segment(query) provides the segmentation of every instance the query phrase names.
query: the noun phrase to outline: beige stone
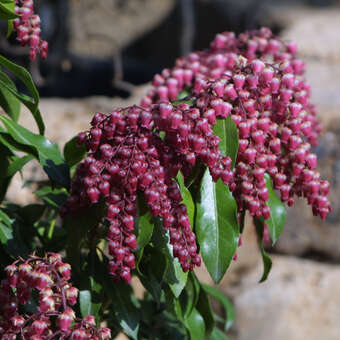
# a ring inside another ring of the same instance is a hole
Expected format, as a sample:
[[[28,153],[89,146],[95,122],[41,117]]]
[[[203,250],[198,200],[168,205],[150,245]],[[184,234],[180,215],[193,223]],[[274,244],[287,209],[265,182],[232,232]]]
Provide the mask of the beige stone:
[[[69,2],[71,11],[69,23],[71,32],[70,37],[70,47],[73,52],[81,54],[99,56],[111,56],[160,23],[173,7],[175,2],[174,0],[106,0],[73,0]]]
[[[324,9],[301,6],[292,4],[288,6],[273,6],[271,13],[273,22],[280,23],[284,28],[282,33],[282,37],[287,40],[294,40],[298,45],[302,57],[310,59],[321,60],[326,60],[333,62],[340,63],[340,37],[339,33],[340,27],[340,7],[336,6]]]
[[[259,264],[249,275],[243,276],[242,282],[234,299],[236,308],[236,327],[238,340],[284,340],[288,339],[297,340],[338,340],[340,336],[340,287],[338,283],[340,279],[340,271],[339,267],[293,258],[278,256],[273,256],[273,269],[267,281],[261,284],[256,283],[262,270]]]

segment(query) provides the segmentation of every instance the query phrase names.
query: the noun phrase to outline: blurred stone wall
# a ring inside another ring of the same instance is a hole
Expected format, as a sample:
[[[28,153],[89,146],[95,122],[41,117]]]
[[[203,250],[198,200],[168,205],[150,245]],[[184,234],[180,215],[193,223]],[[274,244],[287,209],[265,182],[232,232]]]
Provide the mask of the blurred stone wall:
[[[70,28],[70,50],[75,53],[100,57],[113,55],[151,29],[161,22],[164,18],[174,6],[175,0],[100,0],[71,0],[69,20]]]

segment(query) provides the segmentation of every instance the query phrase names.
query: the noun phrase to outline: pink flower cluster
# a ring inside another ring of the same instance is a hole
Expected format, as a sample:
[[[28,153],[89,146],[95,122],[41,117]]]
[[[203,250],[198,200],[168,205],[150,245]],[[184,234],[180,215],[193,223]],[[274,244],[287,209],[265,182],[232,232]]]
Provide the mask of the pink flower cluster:
[[[190,229],[190,223],[185,205],[181,204],[182,198],[178,185],[173,179],[181,166],[181,159],[176,158],[171,150],[154,131],[154,122],[151,111],[137,106],[122,109],[115,110],[108,116],[98,112],[91,121],[92,128],[87,132],[79,134],[79,143],[85,143],[89,154],[78,166],[76,174],[72,184],[72,194],[62,212],[64,214],[78,212],[90,205],[98,202],[102,195],[107,206],[107,212],[106,219],[110,225],[107,236],[109,252],[112,258],[109,264],[109,271],[115,280],[131,281],[131,270],[135,268],[135,259],[133,251],[137,249],[136,237],[134,233],[134,224],[137,208],[137,191],[144,193],[145,200],[154,216],[162,217],[164,227],[170,230],[170,240],[173,247],[174,256],[178,258],[184,271],[192,269],[194,265],[200,265],[201,260],[197,252],[196,239],[194,233]]]
[[[48,252],[44,258],[32,255],[26,260],[21,259],[6,267],[6,278],[0,282],[0,336],[2,340],[14,340],[18,338],[25,340],[59,339],[86,340],[84,339],[102,340],[111,339],[110,329],[106,328],[97,329],[93,315],[88,315],[82,319],[76,317],[72,308],[77,302],[78,290],[69,283],[71,272],[70,265],[62,262],[61,255]],[[36,294],[38,298],[37,311],[30,315],[23,312],[23,308]]]
[[[33,0],[15,0],[15,12],[21,16],[13,21],[14,25],[14,29],[17,33],[17,38],[20,43],[25,47],[28,43],[30,47],[29,55],[31,60],[35,60],[39,52],[43,59],[47,59],[48,47],[48,42],[40,38],[41,31],[40,24],[40,17],[36,14],[34,14],[34,5]]]
[[[183,137],[185,133],[193,139],[191,128],[186,132],[180,131],[180,125],[191,119],[188,112],[195,112],[203,134],[209,134],[218,117],[223,119],[230,114],[238,129],[239,139],[239,147],[236,165],[231,176],[229,170],[219,165],[210,171],[214,181],[221,177],[224,183],[228,183],[238,203],[239,211],[247,209],[252,216],[269,218],[268,195],[265,178],[265,173],[269,174],[276,189],[280,191],[281,200],[291,206],[294,202],[294,195],[306,197],[315,214],[324,219],[331,209],[327,196],[329,189],[328,182],[320,179],[320,175],[316,170],[317,162],[316,155],[311,152],[311,146],[316,145],[321,126],[316,117],[315,108],[309,103],[310,87],[303,77],[304,63],[296,57],[297,47],[293,42],[285,43],[273,35],[268,28],[237,35],[229,32],[218,34],[208,50],[192,53],[187,57],[177,59],[174,69],[167,69],[153,78],[153,87],[140,103],[144,107],[169,107],[166,116],[167,124],[158,118],[158,113],[153,114],[158,130],[165,131],[167,139],[177,157],[192,158],[192,151]],[[202,138],[196,137],[195,141],[199,152],[199,158],[204,161],[210,156],[212,165],[219,157]],[[180,105],[171,108],[170,102],[176,100],[179,93],[186,89],[190,94],[188,98],[196,101],[189,111]],[[216,145],[218,140],[213,135]]]
[[[174,179],[180,170],[186,178],[190,175],[198,161],[207,166],[214,181],[221,179],[231,190],[238,204],[239,213],[247,209],[253,217],[270,218],[265,173],[270,176],[274,186],[280,193],[282,201],[292,205],[294,201],[294,195],[306,197],[315,214],[325,218],[330,210],[330,205],[326,197],[329,191],[329,182],[321,180],[316,168],[316,157],[311,151],[311,146],[316,144],[321,127],[316,118],[315,109],[309,102],[309,86],[303,78],[304,63],[296,57],[296,47],[294,43],[283,43],[266,28],[236,36],[232,33],[218,34],[208,50],[191,54],[187,57],[178,59],[174,68],[154,77],[152,88],[142,100],[141,105],[115,110],[108,116],[98,112],[93,118],[90,131],[79,134],[79,144],[85,143],[89,154],[79,165],[72,186],[72,194],[63,210],[62,214],[79,212],[103,197],[107,206],[107,220],[110,226],[107,236],[111,256],[110,271],[114,278],[130,282],[135,263],[133,252],[137,247],[134,231],[135,225],[137,192],[142,192],[153,215],[161,217],[165,228],[169,230],[174,256],[178,258],[185,272],[201,262],[197,249],[195,234],[191,232],[187,211],[184,205],[178,185]],[[219,150],[220,138],[213,133],[213,128],[218,119],[225,119],[230,116],[238,129],[239,145],[236,166],[232,170],[232,160]],[[188,94],[186,100],[175,102],[184,89]]]

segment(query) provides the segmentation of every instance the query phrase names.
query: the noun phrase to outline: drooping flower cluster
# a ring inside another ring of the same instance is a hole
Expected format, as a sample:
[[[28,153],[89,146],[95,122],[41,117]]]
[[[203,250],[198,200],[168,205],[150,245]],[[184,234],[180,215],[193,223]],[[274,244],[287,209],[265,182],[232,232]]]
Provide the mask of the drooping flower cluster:
[[[294,195],[306,197],[315,214],[325,218],[330,210],[330,205],[326,197],[329,191],[328,182],[321,180],[316,168],[316,157],[311,151],[311,145],[315,145],[322,127],[316,118],[315,108],[309,102],[309,86],[303,77],[304,63],[296,57],[296,47],[294,43],[283,43],[266,28],[236,36],[232,33],[218,34],[208,50],[191,54],[187,57],[178,59],[174,68],[154,77],[152,90],[142,99],[141,105],[115,110],[108,116],[98,112],[93,118],[91,131],[79,134],[79,143],[85,143],[89,152],[84,161],[79,164],[72,186],[72,193],[62,213],[74,213],[104,198],[107,206],[107,219],[110,225],[107,237],[111,257],[110,272],[116,280],[131,281],[131,271],[135,266],[133,251],[137,248],[134,226],[136,211],[137,192],[142,192],[153,215],[161,217],[165,228],[169,229],[174,253],[185,271],[200,263],[195,237],[191,231],[188,216],[175,178],[180,170],[185,177],[190,175],[198,161],[207,166],[214,181],[221,179],[231,190],[238,204],[239,213],[247,209],[252,216],[270,218],[270,210],[267,203],[269,197],[265,174],[269,175],[282,200],[290,205],[294,204]],[[232,160],[219,150],[220,138],[213,133],[213,128],[219,119],[225,119],[230,116],[238,129],[239,145],[235,168],[231,170]],[[176,101],[183,90],[187,92],[185,100]]]
[[[110,330],[106,328],[97,329],[93,315],[88,315],[82,319],[76,317],[72,308],[77,302],[78,290],[69,282],[71,274],[70,265],[62,262],[61,255],[53,253],[49,253],[43,258],[32,255],[26,260],[21,259],[6,267],[6,278],[0,282],[0,339],[5,340],[26,339],[32,340],[53,339],[62,339],[83,340],[87,339],[100,340],[111,339]],[[25,308],[31,298],[37,296],[37,310],[30,314]]]
[[[36,14],[34,14],[34,5],[33,0],[15,0],[15,11],[20,17],[15,19],[13,22],[14,29],[17,33],[17,38],[20,43],[25,47],[28,43],[30,47],[29,55],[31,60],[35,60],[39,53],[43,59],[47,59],[48,47],[48,42],[40,38],[41,31],[40,24],[40,17]]]
[[[230,187],[238,203],[239,211],[247,209],[252,216],[269,218],[270,210],[266,203],[268,199],[268,191],[266,186],[265,173],[271,176],[275,189],[280,191],[282,201],[291,206],[294,202],[294,195],[306,197],[313,210],[314,215],[318,215],[324,219],[330,210],[330,205],[326,197],[329,191],[329,183],[320,179],[320,175],[316,170],[317,162],[316,155],[310,152],[311,146],[317,144],[317,137],[321,130],[321,126],[316,117],[315,108],[309,101],[310,87],[303,77],[304,62],[296,58],[297,46],[292,42],[284,43],[272,34],[269,29],[263,29],[242,34],[237,37],[231,32],[218,34],[208,50],[192,53],[187,57],[178,59],[173,70],[165,69],[161,75],[156,75],[153,80],[153,87],[142,100],[141,105],[145,107],[152,107],[156,104],[166,107],[170,101],[175,100],[181,91],[186,90],[190,93],[188,99],[195,99],[195,105],[191,110],[197,112],[197,117],[207,123],[201,123],[208,132],[216,122],[216,118],[223,118],[230,114],[238,129],[239,139],[239,147],[236,166],[230,179],[228,173],[227,177]],[[165,131],[175,154],[189,156],[191,150],[183,147],[180,128],[174,134],[171,124],[156,124],[159,130]],[[178,106],[167,114],[167,120],[172,121],[180,117],[185,122],[185,112],[178,113]],[[217,166],[216,170],[210,172],[215,181],[224,170]],[[200,139],[202,143],[201,148],[206,152],[204,141]],[[189,136],[193,131],[187,131]]]
[[[178,258],[185,272],[201,262],[197,249],[195,235],[191,231],[186,206],[181,204],[182,198],[178,185],[173,179],[181,166],[180,159],[175,158],[172,151],[153,130],[154,124],[150,110],[133,106],[124,109],[116,110],[107,116],[98,112],[91,121],[92,127],[88,132],[79,134],[79,142],[87,144],[88,156],[78,166],[76,174],[72,184],[72,194],[67,203],[65,213],[75,213],[99,201],[100,196],[104,197],[107,208],[106,218],[110,226],[107,234],[109,253],[112,257],[109,270],[115,280],[121,279],[129,283],[131,279],[131,270],[135,268],[135,259],[133,251],[137,249],[136,237],[134,233],[134,224],[137,208],[136,203],[138,191],[143,193],[152,214],[163,218],[163,226],[170,231],[170,240],[173,247],[174,256]]]

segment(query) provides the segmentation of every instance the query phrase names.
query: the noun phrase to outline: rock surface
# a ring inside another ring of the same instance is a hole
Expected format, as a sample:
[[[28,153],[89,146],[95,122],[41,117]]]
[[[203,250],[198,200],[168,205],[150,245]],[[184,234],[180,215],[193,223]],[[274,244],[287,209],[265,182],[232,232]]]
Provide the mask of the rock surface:
[[[289,257],[275,256],[273,260],[273,268],[267,281],[261,284],[257,283],[261,274],[262,266],[257,266],[247,275],[243,277],[240,285],[234,292],[234,301],[236,308],[236,320],[235,327],[237,331],[237,340],[284,340],[288,339],[297,340],[337,340],[340,336],[340,288],[338,283],[340,279],[340,267],[321,264]]]
[[[316,256],[323,259],[340,260],[340,250],[337,242],[340,238],[340,207],[338,203],[338,198],[340,194],[340,164],[338,160],[340,155],[340,117],[339,113],[340,107],[340,85],[339,81],[340,73],[340,37],[337,33],[340,29],[340,7],[336,6],[328,9],[315,9],[291,6],[286,8],[277,8],[273,11],[274,19],[281,23],[285,27],[281,34],[283,39],[296,41],[299,47],[300,54],[307,64],[306,77],[311,85],[313,102],[317,107],[320,119],[324,126],[324,133],[321,137],[319,146],[314,150],[318,154],[320,175],[330,181],[331,187],[330,199],[334,210],[330,213],[325,222],[313,217],[310,209],[306,204],[306,200],[299,200],[293,208],[288,210],[288,217],[284,232],[278,242],[276,249],[280,252],[297,255]]]
[[[175,0],[141,0],[137,1],[133,0],[120,0],[108,1],[86,0],[71,0],[70,5],[71,10],[70,17],[70,48],[73,52],[87,55],[100,56],[112,56],[133,41],[160,23],[173,7]]]

